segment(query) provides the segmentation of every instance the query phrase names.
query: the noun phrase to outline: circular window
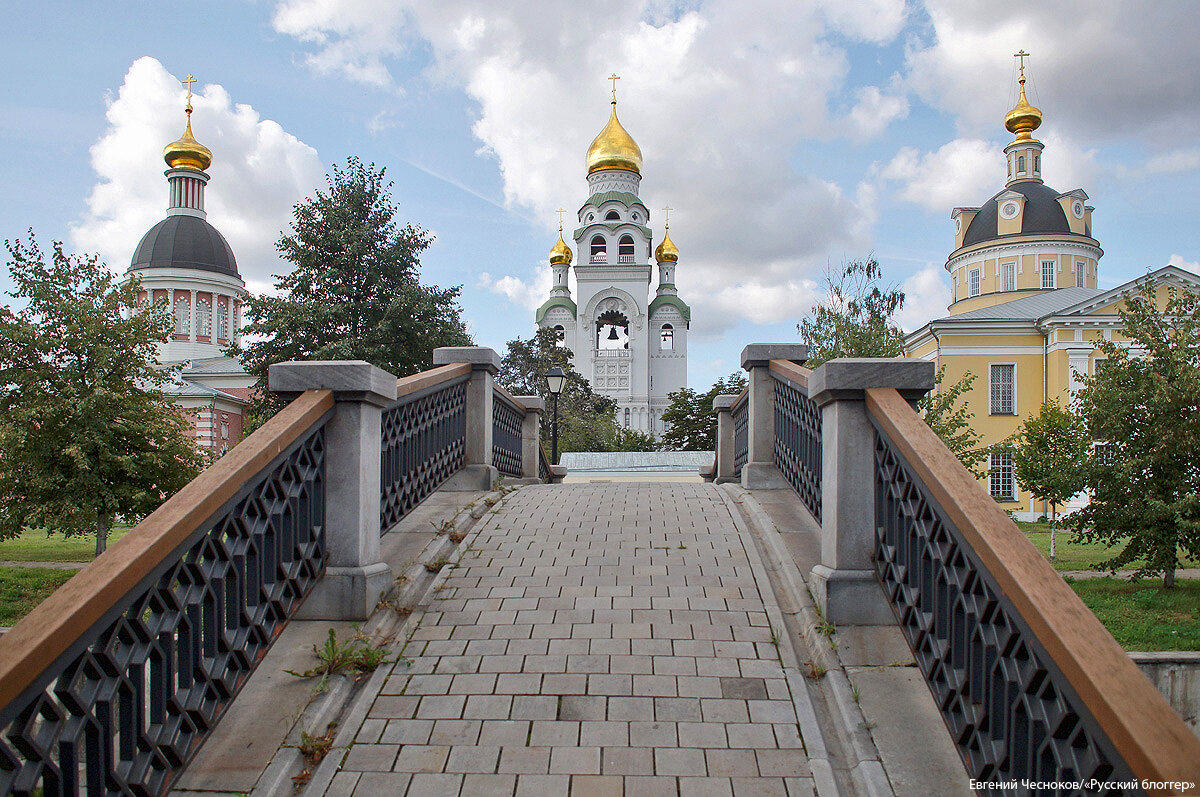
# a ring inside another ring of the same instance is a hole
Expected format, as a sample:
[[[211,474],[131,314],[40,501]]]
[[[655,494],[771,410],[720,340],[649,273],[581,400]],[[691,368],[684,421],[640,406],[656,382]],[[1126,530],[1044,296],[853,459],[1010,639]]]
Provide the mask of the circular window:
[[[956,233],[961,232],[962,223],[961,218],[955,218],[955,229]]]
[[[1016,202],[1010,201],[1003,204],[1000,209],[1000,215],[1006,219],[1011,219],[1016,217],[1019,211],[1019,208]]]
[[[635,222],[640,220],[640,218],[639,214],[635,212],[635,213],[632,214],[632,218]]]
[[[1084,215],[1084,206],[1082,202],[1078,200],[1075,200],[1072,206],[1072,211],[1076,218],[1082,219]]]
[[[587,222],[593,222],[595,217],[594,214],[589,214],[587,217]]]

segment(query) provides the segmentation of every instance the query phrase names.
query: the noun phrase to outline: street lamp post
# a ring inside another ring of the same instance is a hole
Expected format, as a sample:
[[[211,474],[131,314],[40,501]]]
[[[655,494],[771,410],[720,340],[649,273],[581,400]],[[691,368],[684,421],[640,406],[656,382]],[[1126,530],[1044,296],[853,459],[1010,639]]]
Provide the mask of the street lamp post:
[[[565,385],[566,375],[560,367],[556,366],[548,371],[545,377],[548,391],[552,397],[552,456],[551,460],[554,465],[558,465],[558,398]]]

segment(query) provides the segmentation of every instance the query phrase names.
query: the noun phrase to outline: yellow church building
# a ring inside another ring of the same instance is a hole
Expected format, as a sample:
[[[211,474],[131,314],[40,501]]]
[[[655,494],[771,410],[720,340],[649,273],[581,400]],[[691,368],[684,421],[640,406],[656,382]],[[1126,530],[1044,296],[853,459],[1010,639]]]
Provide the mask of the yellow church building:
[[[1200,290],[1200,277],[1171,265],[1110,290],[1100,290],[1097,281],[1102,250],[1092,231],[1092,208],[1082,188],[1060,193],[1041,180],[1044,144],[1031,136],[1043,121],[1041,111],[1027,102],[1023,66],[1018,103],[1005,117],[1005,126],[1016,137],[1005,149],[1008,178],[1004,188],[981,207],[954,208],[955,246],[944,266],[951,276],[952,293],[948,316],[933,320],[905,337],[905,356],[930,360],[945,368],[944,386],[953,385],[968,372],[976,377],[972,389],[963,395],[983,445],[998,443],[1011,435],[1049,399],[1066,406],[1082,384],[1081,376],[1094,374],[1097,339],[1123,341],[1118,310],[1125,297],[1149,277],[1155,279],[1162,294],[1172,285]],[[991,496],[1019,519],[1032,520],[1049,511],[1016,483],[1010,454],[992,454],[984,478]],[[1059,511],[1079,507],[1081,497]]]

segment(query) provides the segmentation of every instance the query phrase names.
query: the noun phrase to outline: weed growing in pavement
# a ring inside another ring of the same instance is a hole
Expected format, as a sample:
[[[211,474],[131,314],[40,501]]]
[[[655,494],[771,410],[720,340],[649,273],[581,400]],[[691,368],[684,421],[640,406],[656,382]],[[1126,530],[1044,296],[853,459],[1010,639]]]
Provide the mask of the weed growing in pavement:
[[[425,562],[424,566],[426,570],[432,573],[436,573],[440,571],[442,567],[446,566],[448,562],[448,558],[443,557],[437,559]]]
[[[325,732],[319,735],[312,735],[302,728],[300,743],[297,747],[304,759],[305,765],[302,772],[292,778],[294,785],[298,789],[308,784],[312,776],[312,770],[317,767],[330,751],[332,747],[337,726],[337,722],[330,722]]]
[[[365,672],[369,672],[388,661],[389,652],[386,648],[386,642],[376,642],[365,636],[355,626],[355,633],[351,638],[343,642],[338,641],[335,629],[331,628],[324,647],[313,646],[313,650],[318,662],[318,666],[303,672],[284,670],[289,674],[304,678],[320,677],[317,687],[317,692],[323,692],[328,686],[328,677],[338,674],[351,674],[356,678]]]
[[[825,667],[810,661],[806,661],[809,670],[806,674],[811,680],[818,680],[824,677],[827,671]]]

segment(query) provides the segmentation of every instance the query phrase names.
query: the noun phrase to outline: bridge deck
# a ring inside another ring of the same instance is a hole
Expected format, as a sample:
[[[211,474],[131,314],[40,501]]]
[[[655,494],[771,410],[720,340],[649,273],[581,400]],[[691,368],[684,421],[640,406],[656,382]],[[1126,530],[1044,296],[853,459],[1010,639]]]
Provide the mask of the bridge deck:
[[[508,498],[469,541],[471,547],[428,603],[404,652],[412,664],[395,664],[330,788],[329,794],[564,794],[797,795],[814,793],[793,704],[760,592],[767,588],[764,574],[753,572],[747,546],[720,491],[711,485],[624,483],[526,487]]]

